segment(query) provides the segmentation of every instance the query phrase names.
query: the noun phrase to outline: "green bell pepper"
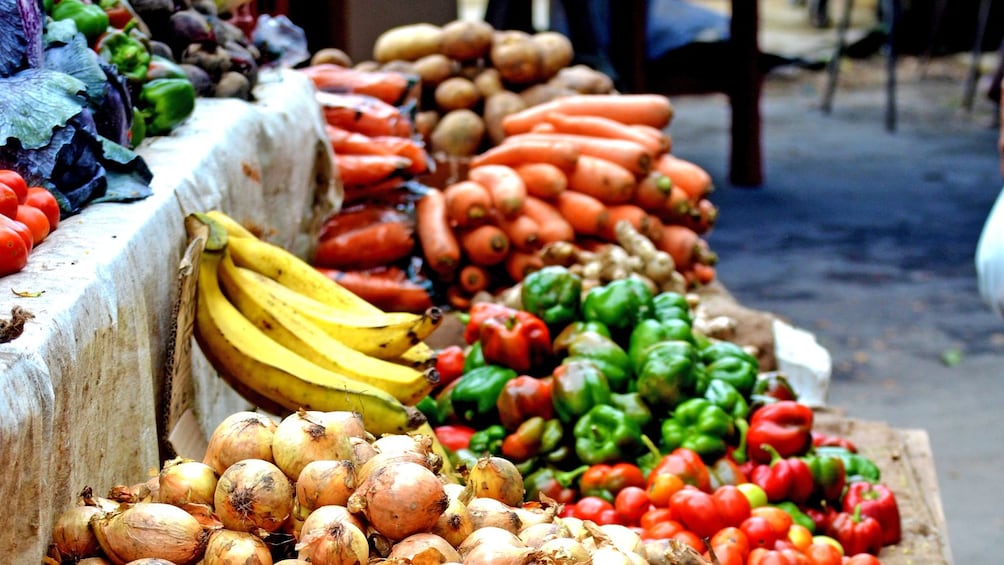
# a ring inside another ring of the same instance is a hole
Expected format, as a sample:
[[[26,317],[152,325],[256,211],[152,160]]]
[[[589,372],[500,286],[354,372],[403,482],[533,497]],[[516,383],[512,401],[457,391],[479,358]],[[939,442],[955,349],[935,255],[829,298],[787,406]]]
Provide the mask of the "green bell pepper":
[[[671,291],[665,291],[658,294],[653,298],[654,314],[655,319],[662,321],[674,319],[683,321],[692,326],[692,319],[690,305],[686,297],[682,294]]]
[[[611,395],[611,405],[619,409],[638,424],[640,428],[644,430],[653,420],[653,416],[651,410],[641,397],[636,391],[631,393],[615,393]]]
[[[89,44],[107,30],[109,25],[109,17],[99,5],[82,2],[81,0],[63,0],[53,6],[50,12],[51,17],[55,20],[72,20],[75,24],[78,32],[85,36]]]
[[[143,115],[147,125],[147,132],[151,135],[167,135],[194,111],[196,95],[193,85],[188,79],[172,78],[150,80],[142,85],[137,104]]]
[[[718,380],[726,382],[734,387],[739,393],[748,398],[751,394],[757,379],[757,366],[742,358],[726,356],[720,358],[705,366],[704,374],[697,384],[696,393],[704,395],[711,382]]]
[[[97,41],[95,49],[103,60],[113,65],[118,71],[122,75],[132,82],[139,83],[147,80],[148,70],[152,57],[148,47],[124,30],[111,29]],[[187,77],[179,66],[178,70],[183,74],[179,77],[172,77],[176,79],[184,78],[187,82]]]
[[[582,462],[591,465],[631,459],[642,445],[641,440],[641,428],[623,412],[609,405],[596,405],[578,420],[573,429],[575,440],[575,453]]]
[[[180,65],[168,58],[151,53],[147,70],[147,79],[152,80],[160,78],[188,78],[188,76]]]
[[[502,445],[504,440],[508,434],[504,427],[499,424],[495,424],[487,427],[476,432],[471,436],[468,449],[479,457],[485,454],[498,455],[501,453]]]
[[[458,379],[450,394],[450,401],[452,405],[454,414],[463,422],[479,427],[498,422],[497,401],[502,390],[507,382],[517,377],[517,372],[509,368],[495,365],[485,365],[465,374]]]
[[[434,397],[430,395],[427,395],[420,400],[415,406],[424,415],[431,426],[435,427],[444,423],[440,407]]]
[[[689,449],[697,453],[706,461],[711,461],[725,454],[727,446],[726,439],[733,435],[735,428],[733,418],[720,407],[703,398],[693,398],[682,403],[673,411],[672,417],[663,421],[662,428],[662,446],[664,451],[668,452],[681,447]]]
[[[465,374],[472,371],[477,368],[485,366],[487,364],[484,358],[482,346],[480,341],[475,341],[469,348],[464,360],[463,371]]]
[[[587,359],[593,361],[605,375],[611,390],[615,392],[626,392],[633,377],[633,372],[627,352],[612,339],[596,332],[586,331],[581,333],[568,344],[567,356],[562,363],[578,359]]]
[[[565,267],[558,265],[549,265],[527,275],[522,282],[521,289],[522,308],[538,316],[553,330],[576,320],[580,310],[582,290],[582,278]]]
[[[641,367],[636,376],[636,388],[645,402],[653,408],[672,408],[687,398],[697,381],[700,365],[695,348],[687,341],[669,340],[650,346]]]
[[[759,371],[759,363],[756,357],[752,355],[736,343],[722,340],[712,342],[700,350],[702,362],[709,365],[722,358],[727,357],[737,357],[753,364],[757,371]]]
[[[712,378],[704,394],[704,398],[723,409],[727,413],[734,418],[739,419],[743,419],[747,417],[749,413],[749,406],[746,399],[733,385],[726,381]]]
[[[146,125],[145,120],[139,109],[134,106],[132,109],[132,122],[129,134],[129,141],[132,148],[137,148],[146,136]]]
[[[785,511],[792,519],[793,523],[800,525],[808,529],[811,533],[815,533],[815,522],[809,515],[802,511],[797,504],[791,501],[783,501],[771,505]]]
[[[553,371],[552,400],[555,412],[559,420],[566,423],[574,422],[596,405],[602,405],[609,404],[611,399],[611,391],[606,377],[596,364],[589,360],[579,359],[560,365]]]
[[[878,483],[881,479],[881,470],[871,459],[858,453],[855,453],[843,447],[833,446],[819,446],[814,448],[814,453],[821,456],[833,456],[838,457],[842,460],[844,464],[846,483],[863,481],[873,483]]]
[[[552,353],[557,357],[563,356],[567,351],[569,344],[573,341],[581,334],[585,332],[594,332],[604,336],[604,337],[611,338],[610,330],[602,323],[594,321],[586,322],[588,321],[577,320],[566,325],[552,340]]]
[[[653,316],[653,294],[647,285],[635,276],[614,280],[604,285],[592,288],[586,294],[582,304],[582,316],[585,321],[600,321],[609,328],[615,340],[622,344],[626,343],[634,326],[640,321]]]
[[[460,470],[473,468],[479,458],[479,454],[476,453],[469,449],[460,449],[453,452],[449,453],[450,461],[455,469]]]
[[[676,340],[694,343],[693,331],[689,324],[679,319],[671,319],[663,321],[655,319],[646,319],[638,322],[631,331],[628,348],[628,354],[633,370],[638,371],[645,358],[648,348],[655,344],[663,341]]]
[[[838,456],[814,453],[801,457],[811,471],[814,485],[813,498],[836,504],[843,494],[846,483],[846,470],[842,459]]]

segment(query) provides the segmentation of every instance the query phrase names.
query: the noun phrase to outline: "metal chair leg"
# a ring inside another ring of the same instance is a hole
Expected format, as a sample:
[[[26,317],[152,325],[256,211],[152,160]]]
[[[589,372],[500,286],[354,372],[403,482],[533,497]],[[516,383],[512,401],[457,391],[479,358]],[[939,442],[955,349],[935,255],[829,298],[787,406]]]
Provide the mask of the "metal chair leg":
[[[844,10],[837,29],[837,44],[832,57],[828,65],[828,78],[821,106],[821,110],[828,115],[832,109],[832,105],[838,80],[840,63],[846,48],[846,35],[850,25],[851,16],[853,8],[853,0],[844,0]]]

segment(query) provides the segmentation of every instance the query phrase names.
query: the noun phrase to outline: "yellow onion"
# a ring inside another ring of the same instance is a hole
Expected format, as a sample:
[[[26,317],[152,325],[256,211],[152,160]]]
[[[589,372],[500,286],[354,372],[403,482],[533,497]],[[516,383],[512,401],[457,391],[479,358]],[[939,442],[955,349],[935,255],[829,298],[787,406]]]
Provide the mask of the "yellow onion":
[[[158,483],[157,501],[178,506],[189,504],[202,504],[209,505],[213,504],[217,480],[217,474],[213,467],[201,462],[176,458],[165,463],[159,474]]]
[[[110,561],[101,557],[89,557],[80,560],[76,562],[76,565],[112,565]]]
[[[523,527],[522,520],[512,507],[494,498],[478,497],[470,500],[466,506],[475,530],[488,526],[497,527],[518,534]]]
[[[295,558],[290,558],[288,559],[284,559],[280,561],[274,563],[274,565],[311,565],[310,562],[301,559]]]
[[[416,434],[412,435],[404,434],[387,434],[376,439],[372,442],[372,446],[380,453],[391,454],[397,453],[416,452],[424,455],[432,452],[432,441],[431,437],[423,434]]]
[[[172,561],[160,558],[140,558],[142,559],[133,560],[125,565],[177,565]]]
[[[363,531],[349,521],[335,518],[322,524],[322,520],[310,521],[309,515],[301,534],[300,542],[295,545],[299,558],[309,562],[313,565],[351,565],[369,562],[369,543]]]
[[[590,556],[589,552],[581,542],[575,539],[567,537],[554,537],[543,542],[538,549],[551,560],[556,565],[571,565],[590,562]]]
[[[243,459],[259,459],[272,462],[272,442],[277,423],[264,414],[248,411],[239,411],[225,418],[214,430],[210,437],[203,462],[213,468],[219,476],[231,465]]]
[[[78,559],[97,556],[99,552],[99,546],[98,541],[90,527],[90,520],[96,516],[102,515],[103,511],[93,506],[74,506],[60,514],[53,526],[52,537],[53,544],[63,559]]]
[[[319,529],[339,521],[347,521],[361,530],[365,529],[364,525],[357,516],[349,512],[345,506],[333,505],[322,506],[310,512],[303,521],[301,528],[301,533],[315,529]]]
[[[378,453],[369,441],[365,439],[356,437],[350,437],[349,439],[352,450],[353,451],[352,460],[357,468],[361,466]]]
[[[293,507],[293,487],[291,482],[277,466],[267,461],[255,459],[247,459],[233,464],[224,471],[217,482],[214,499],[214,507],[217,515],[226,529],[255,533],[259,530],[274,532],[280,529],[289,517]]]
[[[205,532],[197,520],[179,507],[167,504],[151,502],[135,504],[119,512],[97,517],[92,520],[92,528],[106,557],[116,565],[122,565],[141,558],[159,558],[183,564],[195,561],[202,553],[205,543]]]
[[[225,529],[220,529],[211,533],[205,549],[202,565],[272,565],[273,562],[269,548],[261,538],[253,534]]]
[[[351,459],[354,454],[347,435],[343,431],[345,427],[351,425],[351,421],[340,416],[341,412],[329,412],[301,410],[284,418],[277,427],[272,442],[272,452],[274,463],[294,482],[308,462],[319,460],[332,460]]]
[[[482,543],[473,548],[464,558],[464,565],[479,565],[483,564],[498,565],[528,565],[540,562],[541,555],[540,551],[528,547],[508,545],[503,543]],[[607,563],[603,561],[592,561],[596,563]]]
[[[457,548],[462,557],[466,557],[473,549],[482,544],[501,545],[507,545],[519,547],[525,547],[525,545],[519,537],[511,531],[493,526],[488,526],[474,530]]]
[[[405,559],[410,563],[437,563],[462,561],[459,552],[446,539],[431,533],[417,533],[405,538],[394,545],[389,555],[389,559]]]
[[[435,473],[420,464],[406,461],[390,462],[374,470],[367,480],[360,485],[350,498],[348,504],[349,511],[355,513],[361,512],[373,528],[392,541],[397,541],[415,533],[426,531],[433,527],[448,505],[448,500],[441,481]]]
[[[457,547],[474,529],[472,520],[462,497],[464,490],[464,486],[454,483],[444,484],[444,490],[448,498],[448,505],[430,531],[435,534],[447,540],[453,547]]]
[[[326,505],[345,505],[356,486],[354,464],[348,460],[317,460],[309,463],[302,469],[295,483],[296,498],[301,506],[307,511]]]
[[[543,522],[526,526],[519,532],[518,536],[528,547],[539,548],[545,543],[556,538],[565,538],[570,539],[570,532],[561,524],[554,522]]]
[[[514,463],[505,458],[496,456],[481,457],[470,470],[466,480],[468,485],[472,490],[474,497],[484,497],[493,498],[511,506],[517,506],[522,504],[525,493],[523,478]]]

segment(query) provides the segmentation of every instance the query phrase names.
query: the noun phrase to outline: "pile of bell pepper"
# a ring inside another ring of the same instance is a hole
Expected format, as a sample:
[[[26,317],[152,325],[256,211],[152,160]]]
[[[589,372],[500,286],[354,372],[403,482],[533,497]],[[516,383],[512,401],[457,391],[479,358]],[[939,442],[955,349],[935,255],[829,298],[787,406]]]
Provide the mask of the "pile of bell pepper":
[[[847,440],[813,432],[813,409],[801,403],[782,374],[760,373],[758,359],[733,342],[711,340],[693,328],[691,303],[681,293],[654,293],[639,279],[620,279],[583,292],[577,275],[559,266],[529,274],[522,286],[522,310],[491,302],[475,303],[466,314],[463,344],[442,349],[436,364],[442,379],[436,390],[418,404],[461,470],[487,453],[512,459],[523,475],[528,501],[547,497],[563,504],[565,515],[635,528],[644,538],[675,538],[717,558],[722,565],[770,563],[873,564],[882,547],[901,540],[901,523],[894,493],[882,483],[879,468]]]

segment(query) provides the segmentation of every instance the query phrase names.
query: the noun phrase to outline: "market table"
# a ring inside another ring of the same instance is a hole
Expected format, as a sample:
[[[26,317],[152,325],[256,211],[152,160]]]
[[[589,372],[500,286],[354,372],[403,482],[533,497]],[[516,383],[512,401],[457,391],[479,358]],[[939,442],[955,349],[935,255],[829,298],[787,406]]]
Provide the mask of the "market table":
[[[66,220],[31,255],[24,271],[4,278],[0,302],[0,317],[6,319],[15,305],[33,314],[20,337],[0,346],[0,454],[9,471],[0,485],[0,498],[7,501],[5,527],[0,534],[0,552],[8,563],[40,563],[55,515],[72,504],[85,485],[103,496],[112,485],[144,481],[160,464],[158,431],[163,423],[164,364],[173,325],[177,265],[187,244],[183,218],[188,212],[220,207],[238,219],[267,228],[269,240],[294,249],[303,249],[319,211],[336,206],[341,195],[311,82],[294,71],[263,72],[253,105],[237,99],[199,99],[193,116],[170,136],[148,139],[139,150],[154,174],[151,197],[127,204],[99,203]],[[195,409],[206,427],[248,404],[208,371],[197,371]]]

